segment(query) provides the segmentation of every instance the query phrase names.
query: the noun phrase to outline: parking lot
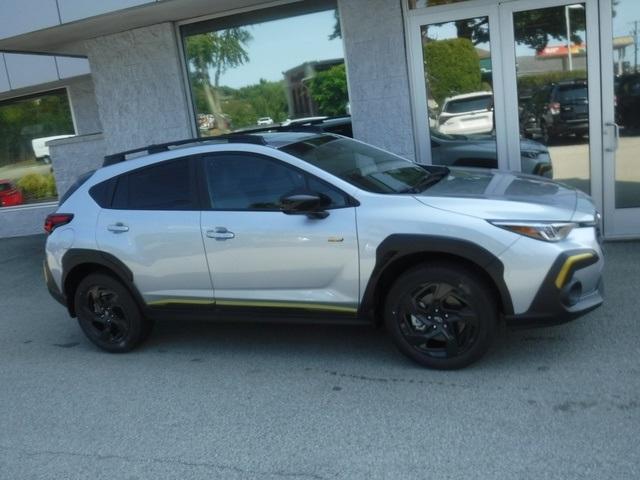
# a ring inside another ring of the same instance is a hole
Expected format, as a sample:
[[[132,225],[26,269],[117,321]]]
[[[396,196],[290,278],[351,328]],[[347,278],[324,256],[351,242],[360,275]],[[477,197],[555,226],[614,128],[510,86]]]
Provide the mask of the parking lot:
[[[606,305],[584,318],[559,327],[530,330],[504,330],[486,358],[469,369],[453,372],[425,371],[398,354],[382,330],[356,327],[219,324],[180,322],[158,323],[150,340],[141,349],[126,355],[109,355],[96,350],[82,335],[77,325],[47,293],[41,271],[43,236],[0,240],[0,478],[5,479],[392,479],[640,479],[640,324],[638,320],[640,281],[640,243],[607,243]]]

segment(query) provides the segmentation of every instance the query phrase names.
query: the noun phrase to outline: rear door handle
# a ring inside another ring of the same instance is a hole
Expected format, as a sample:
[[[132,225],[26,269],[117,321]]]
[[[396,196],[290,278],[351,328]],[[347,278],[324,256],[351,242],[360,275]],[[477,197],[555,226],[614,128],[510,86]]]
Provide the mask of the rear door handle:
[[[114,233],[122,233],[127,232],[129,231],[129,227],[121,222],[117,222],[119,223],[109,225],[106,229]]]
[[[214,229],[210,229],[206,230],[206,235],[207,237],[222,241],[224,240],[233,239],[236,235],[232,232],[228,231],[226,227],[215,227]]]

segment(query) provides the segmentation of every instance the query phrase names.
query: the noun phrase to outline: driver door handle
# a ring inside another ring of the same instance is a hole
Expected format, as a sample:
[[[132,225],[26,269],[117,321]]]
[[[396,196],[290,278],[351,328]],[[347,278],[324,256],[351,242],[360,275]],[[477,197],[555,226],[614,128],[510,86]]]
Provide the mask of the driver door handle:
[[[206,230],[206,237],[213,238],[219,241],[223,241],[226,240],[235,238],[235,233],[229,231],[226,227],[215,227],[214,229],[210,229]]]

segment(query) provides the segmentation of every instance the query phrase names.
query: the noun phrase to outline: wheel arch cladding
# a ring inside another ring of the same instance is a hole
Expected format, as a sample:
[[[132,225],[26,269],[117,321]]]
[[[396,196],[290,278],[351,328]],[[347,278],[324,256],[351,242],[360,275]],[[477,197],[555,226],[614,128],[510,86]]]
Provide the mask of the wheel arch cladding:
[[[78,249],[70,249],[64,256],[62,260],[63,272],[62,284],[68,310],[72,317],[76,316],[74,300],[75,292],[80,282],[89,274],[101,272],[112,276],[123,283],[126,288],[130,291],[140,306],[145,306],[142,302],[142,298],[133,283],[133,274],[127,266],[115,257],[107,253],[94,250]]]
[[[449,237],[414,234],[395,234],[386,238],[376,249],[376,263],[364,292],[360,311],[361,315],[379,320],[386,292],[401,273],[418,264],[433,261],[449,261],[463,265],[480,275],[495,294],[500,312],[506,315],[514,314],[511,297],[504,281],[504,268],[502,262],[488,250],[470,241]]]

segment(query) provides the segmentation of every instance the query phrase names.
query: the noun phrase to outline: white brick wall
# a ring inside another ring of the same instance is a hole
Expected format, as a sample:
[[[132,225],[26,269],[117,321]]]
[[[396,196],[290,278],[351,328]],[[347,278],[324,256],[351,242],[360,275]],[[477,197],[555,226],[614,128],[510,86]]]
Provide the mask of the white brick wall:
[[[350,103],[355,137],[408,158],[415,159],[410,94],[404,35],[404,31],[400,0],[339,0],[339,5],[349,82]]]
[[[165,23],[88,40],[86,44],[107,151],[112,153],[155,143],[160,143],[190,137],[191,133],[188,105],[173,24]]]

